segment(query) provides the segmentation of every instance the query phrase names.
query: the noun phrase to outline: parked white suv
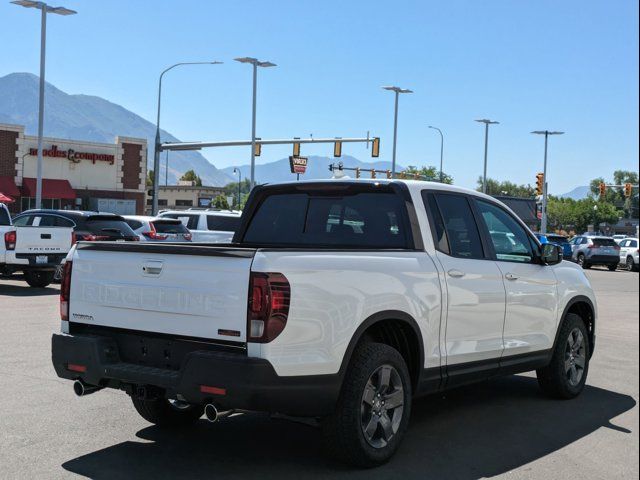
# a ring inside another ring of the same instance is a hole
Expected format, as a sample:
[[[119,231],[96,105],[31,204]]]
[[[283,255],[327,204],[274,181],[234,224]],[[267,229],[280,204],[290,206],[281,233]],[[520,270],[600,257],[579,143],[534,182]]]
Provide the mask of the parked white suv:
[[[164,211],[159,214],[158,217],[179,219],[192,234],[192,239],[194,242],[215,243],[227,243],[231,241],[235,232],[239,228],[241,212],[228,210],[190,209],[188,210]]]
[[[619,242],[620,250],[620,263],[626,266],[627,270],[632,271],[637,271],[639,266],[639,245],[638,238],[630,238],[625,238]]]
[[[378,465],[392,457],[407,430],[413,397],[497,376],[536,370],[541,389],[551,396],[568,399],[577,396],[584,388],[596,337],[596,299],[583,270],[573,262],[563,262],[560,246],[541,244],[514,213],[497,200],[477,192],[436,183],[386,180],[330,180],[258,186],[253,190],[232,245],[79,243],[68,257],[61,289],[62,333],[52,336],[52,361],[58,376],[73,380],[76,393],[81,396],[107,387],[126,391],[140,415],[158,425],[186,425],[205,415],[212,422],[236,409],[272,412],[321,419],[328,450],[343,460],[358,466]]]

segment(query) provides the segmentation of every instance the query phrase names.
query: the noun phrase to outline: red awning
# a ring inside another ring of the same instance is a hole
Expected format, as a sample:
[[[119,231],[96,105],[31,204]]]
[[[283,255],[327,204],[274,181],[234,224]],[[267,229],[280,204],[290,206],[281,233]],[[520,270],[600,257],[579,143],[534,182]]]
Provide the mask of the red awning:
[[[0,176],[0,195],[5,195],[3,196],[10,198],[12,202],[16,198],[20,197],[20,193],[14,181],[14,177],[6,176]]]
[[[43,179],[42,184],[42,199],[75,199],[76,195],[74,191],[67,180],[59,179]],[[36,197],[36,178],[23,178],[22,189],[22,195],[26,197]]]

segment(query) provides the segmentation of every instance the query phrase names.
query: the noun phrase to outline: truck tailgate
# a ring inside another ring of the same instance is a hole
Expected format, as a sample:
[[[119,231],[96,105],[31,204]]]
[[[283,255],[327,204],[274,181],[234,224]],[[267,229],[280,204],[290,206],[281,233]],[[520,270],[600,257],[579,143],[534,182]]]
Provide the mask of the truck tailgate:
[[[73,257],[70,298],[70,322],[190,337],[238,342],[246,341],[247,307],[251,264],[255,253],[253,249],[177,244],[130,243],[122,244],[95,242],[88,243],[80,242]]]
[[[15,254],[35,254],[39,255],[56,254],[65,254],[70,250],[72,242],[72,228],[68,227],[49,227],[27,226],[13,227],[16,232],[16,240]]]

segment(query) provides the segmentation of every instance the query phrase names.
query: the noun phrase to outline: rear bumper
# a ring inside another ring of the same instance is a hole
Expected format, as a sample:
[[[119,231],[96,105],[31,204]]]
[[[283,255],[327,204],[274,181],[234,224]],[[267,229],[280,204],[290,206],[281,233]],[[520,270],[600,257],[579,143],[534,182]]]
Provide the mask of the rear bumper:
[[[319,375],[288,377],[279,377],[268,360],[248,357],[243,353],[216,352],[209,350],[195,350],[185,356],[179,369],[170,370],[121,361],[117,343],[111,337],[92,335],[72,335],[54,334],[52,338],[52,359],[55,370],[59,377],[72,380],[81,379],[88,384],[122,389],[133,395],[141,387],[153,387],[169,398],[181,397],[191,403],[201,404],[211,402],[224,409],[239,409],[272,412],[296,416],[325,416],[333,411],[339,394],[340,382],[338,375]],[[217,394],[207,393],[210,389],[201,390],[202,386],[214,387]],[[83,372],[69,370],[70,365],[80,366]]]
[[[7,263],[13,270],[25,270],[29,269],[38,270],[55,270],[57,266],[59,266],[66,257],[68,253],[46,253],[30,254],[14,253],[7,253]],[[43,263],[37,263],[37,257],[47,257],[47,262]]]
[[[591,255],[586,257],[586,261],[592,264],[604,264],[608,265],[613,264],[619,264],[619,255]]]

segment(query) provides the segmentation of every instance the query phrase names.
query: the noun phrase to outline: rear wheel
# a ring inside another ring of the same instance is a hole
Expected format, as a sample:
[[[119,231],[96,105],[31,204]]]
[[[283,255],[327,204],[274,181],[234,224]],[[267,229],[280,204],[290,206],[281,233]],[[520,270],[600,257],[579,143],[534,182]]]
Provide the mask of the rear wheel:
[[[635,264],[633,257],[629,256],[626,260],[626,269],[629,271],[634,271],[638,269]]]
[[[407,366],[398,351],[384,344],[370,343],[358,348],[354,354],[346,374],[341,394],[335,412],[323,421],[323,428],[327,449],[338,459],[352,465],[360,467],[372,467],[387,462],[396,451],[405,433],[408,423],[411,405],[411,384]]]
[[[28,285],[34,288],[43,288],[49,285],[53,281],[55,273],[54,271],[45,271],[29,270],[24,272],[25,281],[29,284]]]
[[[147,421],[156,425],[166,427],[178,427],[191,425],[197,421],[203,414],[203,407],[199,405],[195,405],[184,402],[159,398],[148,400],[141,399],[132,396],[132,402],[137,412]]]
[[[588,373],[590,352],[590,348],[587,329],[581,317],[575,314],[568,314],[561,328],[551,362],[547,367],[537,370],[537,377],[540,386],[545,393],[555,398],[570,399],[580,394],[584,387]]]
[[[591,265],[587,262],[585,257],[584,254],[579,254],[577,257],[577,262],[583,269],[587,269],[591,268]]]
[[[608,269],[611,271],[616,271],[617,269],[617,264],[610,264],[609,266],[608,264]]]

